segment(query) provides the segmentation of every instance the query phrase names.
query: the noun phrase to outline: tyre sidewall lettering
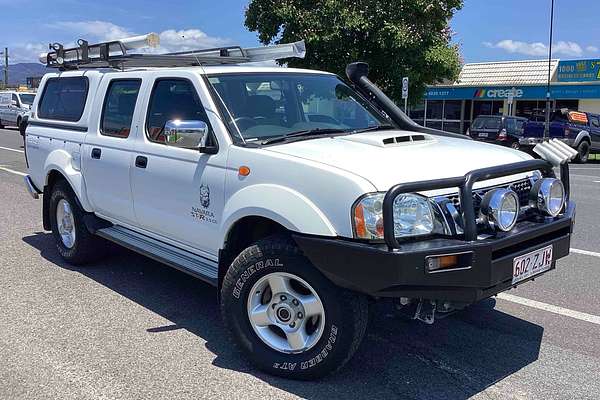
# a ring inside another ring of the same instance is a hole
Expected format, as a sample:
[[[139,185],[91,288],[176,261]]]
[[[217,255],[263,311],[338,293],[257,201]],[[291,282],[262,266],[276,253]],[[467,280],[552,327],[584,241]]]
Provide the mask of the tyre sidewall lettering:
[[[289,370],[293,371],[299,363],[300,370],[305,370],[314,367],[318,364],[325,360],[330,353],[333,349],[333,346],[337,339],[338,332],[338,328],[332,324],[328,340],[324,345],[322,349],[314,356],[306,361],[294,362],[288,362],[274,363],[272,368],[278,369]]]
[[[241,275],[236,282],[235,286],[232,293],[236,299],[240,299],[241,294],[244,287],[247,281],[257,272],[269,267],[274,267],[283,268],[284,264],[280,260],[279,258],[267,258],[267,259],[259,261],[247,268]]]

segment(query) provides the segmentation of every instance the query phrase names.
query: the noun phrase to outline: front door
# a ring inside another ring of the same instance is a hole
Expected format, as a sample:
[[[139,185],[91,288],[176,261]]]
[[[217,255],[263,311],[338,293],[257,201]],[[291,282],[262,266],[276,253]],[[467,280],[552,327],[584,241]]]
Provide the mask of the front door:
[[[96,213],[111,220],[128,224],[136,224],[136,219],[134,213],[130,182],[131,163],[134,156],[135,138],[137,126],[134,122],[134,115],[141,111],[135,109],[142,82],[142,79],[120,78],[116,77],[108,81],[101,82],[100,90],[106,94],[96,100],[95,107],[103,109],[99,119],[92,121],[82,151],[82,158],[88,197]]]
[[[181,245],[211,258],[216,257],[220,243],[218,235],[223,210],[226,154],[223,148],[216,154],[204,154],[193,148],[183,148],[167,145],[163,130],[168,120],[203,121],[208,125],[211,138],[215,140],[213,131],[204,106],[208,100],[201,90],[202,84],[197,77],[156,78],[149,98],[143,130],[143,140],[139,140],[132,171],[132,184],[135,211],[140,228],[174,245]]]
[[[590,133],[592,144],[592,148],[595,150],[600,150],[600,120],[599,116],[595,115],[589,115]]]

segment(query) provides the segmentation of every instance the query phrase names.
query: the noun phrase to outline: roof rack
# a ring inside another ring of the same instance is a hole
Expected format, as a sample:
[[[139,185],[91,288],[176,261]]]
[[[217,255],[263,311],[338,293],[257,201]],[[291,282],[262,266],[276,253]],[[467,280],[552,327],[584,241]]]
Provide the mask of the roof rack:
[[[142,53],[129,54],[128,51],[138,49],[158,46],[159,38],[157,34],[151,33],[145,35],[94,44],[89,44],[85,39],[78,39],[76,47],[66,48],[61,43],[54,43],[49,45],[50,52],[40,54],[40,62],[51,68],[57,68],[61,70],[70,70],[84,68],[114,68],[118,69],[148,67],[172,67],[234,64],[275,60],[294,57],[303,59],[306,53],[304,41],[253,48],[244,48],[237,46],[214,48],[162,54]]]

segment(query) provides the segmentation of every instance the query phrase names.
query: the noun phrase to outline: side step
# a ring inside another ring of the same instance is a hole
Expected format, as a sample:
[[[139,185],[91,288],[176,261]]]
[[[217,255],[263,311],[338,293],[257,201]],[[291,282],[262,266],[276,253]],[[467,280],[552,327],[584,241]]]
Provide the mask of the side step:
[[[218,284],[218,263],[187,251],[173,246],[120,226],[112,226],[106,228],[98,229],[95,233],[99,236],[160,262],[166,264],[203,280],[215,286]]]

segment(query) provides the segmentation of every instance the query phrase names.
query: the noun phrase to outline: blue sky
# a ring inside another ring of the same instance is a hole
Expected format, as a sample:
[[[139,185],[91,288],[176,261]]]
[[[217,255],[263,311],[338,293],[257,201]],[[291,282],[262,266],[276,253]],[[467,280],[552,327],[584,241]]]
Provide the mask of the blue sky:
[[[243,27],[244,11],[248,0],[180,0],[162,1],[140,0],[105,0],[89,1],[67,0],[0,0],[0,11],[3,27],[0,37],[0,47],[8,46],[12,55],[11,62],[35,61],[35,55],[45,50],[49,41],[69,42],[81,37],[99,40],[151,32],[160,33],[163,49],[171,51],[230,44],[257,45],[256,34],[249,32]],[[456,14],[451,24],[455,32],[454,41],[460,45],[465,62],[542,58],[547,54],[549,8],[550,0],[465,0],[465,7]],[[564,59],[600,57],[600,0],[555,0],[555,57]]]

